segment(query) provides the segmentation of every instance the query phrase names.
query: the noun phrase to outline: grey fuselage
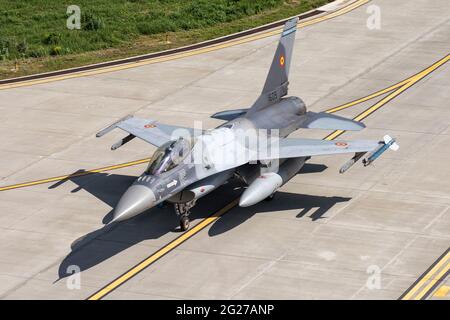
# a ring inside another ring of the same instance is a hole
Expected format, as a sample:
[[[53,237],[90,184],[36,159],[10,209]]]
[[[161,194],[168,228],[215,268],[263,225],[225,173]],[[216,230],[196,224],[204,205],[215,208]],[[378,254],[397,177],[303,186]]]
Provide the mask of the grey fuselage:
[[[294,97],[288,97],[282,99],[277,103],[260,110],[254,112],[250,112],[243,116],[227,122],[225,125],[232,125],[234,129],[266,129],[268,130],[275,129],[279,130],[280,139],[286,137],[294,131],[301,127],[301,124],[305,122],[306,106],[300,98]]]
[[[155,176],[143,173],[124,194],[115,209],[113,221],[121,221],[132,217],[154,206],[163,201],[176,202],[182,203],[198,199],[223,184],[238,170],[240,176],[247,176],[244,180],[248,183],[252,172],[257,172],[260,164],[249,164],[217,173],[202,179],[198,178],[195,166],[191,163],[181,163],[172,169]],[[227,127],[233,130],[261,130],[277,130],[280,138],[286,137],[301,126],[306,120],[306,107],[302,100],[296,97],[286,97],[275,103],[259,110],[251,110],[244,115],[227,122],[218,127]],[[298,159],[303,165],[304,157]]]

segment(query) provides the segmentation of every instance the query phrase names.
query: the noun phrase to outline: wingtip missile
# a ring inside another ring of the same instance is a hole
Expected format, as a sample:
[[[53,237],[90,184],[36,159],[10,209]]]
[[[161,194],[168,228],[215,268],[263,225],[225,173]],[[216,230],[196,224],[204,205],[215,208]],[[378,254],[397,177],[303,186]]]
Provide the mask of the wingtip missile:
[[[399,145],[397,144],[395,139],[394,139],[388,135],[385,135],[383,138],[385,144],[387,144],[390,149],[394,151],[397,151],[399,149]]]
[[[389,136],[390,135],[385,135],[382,141],[379,142],[379,146],[369,153],[368,157],[362,160],[363,165],[366,166],[370,165],[373,162],[379,157],[388,149],[395,151],[399,150],[399,146],[394,139]],[[349,169],[360,159],[367,153],[365,152],[358,152],[342,166],[339,171],[342,174],[346,172]]]
[[[383,136],[383,141],[380,142],[380,146],[370,153],[370,155],[366,158],[362,160],[364,166],[368,166],[372,163],[384,153],[387,149],[391,149],[391,150],[396,151],[399,149],[399,145],[396,142],[396,140],[388,135]]]

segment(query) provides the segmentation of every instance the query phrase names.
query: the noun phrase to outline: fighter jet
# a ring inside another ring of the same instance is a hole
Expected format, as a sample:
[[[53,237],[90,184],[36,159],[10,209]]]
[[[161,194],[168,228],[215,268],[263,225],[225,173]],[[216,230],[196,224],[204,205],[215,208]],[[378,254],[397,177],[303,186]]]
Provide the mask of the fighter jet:
[[[224,120],[223,124],[213,129],[187,128],[164,124],[152,119],[143,119],[131,116],[123,118],[99,132],[96,137],[100,137],[118,127],[130,134],[110,147],[114,150],[137,137],[157,147],[146,169],[122,196],[114,210],[112,222],[119,222],[135,216],[163,202],[173,204],[180,221],[180,228],[186,231],[189,227],[189,214],[196,201],[225,183],[234,176],[240,179],[248,186],[240,197],[239,206],[244,207],[251,206],[265,199],[270,199],[277,190],[295,176],[307,160],[313,156],[352,153],[356,154],[340,170],[344,172],[369,151],[369,156],[362,162],[367,166],[388,149],[399,149],[394,139],[386,135],[383,141],[356,140],[350,141],[330,141],[315,139],[288,138],[287,136],[298,129],[361,130],[366,126],[362,123],[331,114],[307,111],[304,101],[297,97],[287,97],[289,83],[288,78],[298,19],[294,17],[285,24],[261,94],[250,108],[224,111],[214,114],[212,118]]]

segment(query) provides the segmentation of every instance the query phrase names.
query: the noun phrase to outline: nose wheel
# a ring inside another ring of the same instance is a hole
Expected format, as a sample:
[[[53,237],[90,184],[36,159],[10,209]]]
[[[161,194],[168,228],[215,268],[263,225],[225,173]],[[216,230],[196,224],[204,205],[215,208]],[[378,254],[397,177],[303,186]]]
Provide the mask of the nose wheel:
[[[188,215],[186,214],[180,217],[180,229],[183,231],[185,231],[189,229],[190,224],[190,220]]]
[[[190,225],[190,220],[189,218],[190,210],[195,204],[195,200],[184,203],[175,203],[174,206],[175,211],[179,217],[180,219],[180,228],[183,232],[184,231],[188,230]]]

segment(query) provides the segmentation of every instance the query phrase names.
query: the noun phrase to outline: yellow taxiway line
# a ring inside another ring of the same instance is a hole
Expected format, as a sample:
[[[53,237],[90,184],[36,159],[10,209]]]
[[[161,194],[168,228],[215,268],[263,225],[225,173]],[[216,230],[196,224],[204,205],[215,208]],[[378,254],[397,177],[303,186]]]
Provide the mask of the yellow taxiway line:
[[[134,276],[165,255],[215,221],[220,217],[237,205],[239,200],[236,199],[212,215],[206,218],[174,240],[169,243],[127,271],[107,285],[89,297],[87,300],[99,300],[109,293],[114,290]]]
[[[136,62],[131,62],[126,64],[101,68],[93,70],[77,72],[58,76],[7,84],[0,85],[0,90],[9,89],[46,83],[76,78],[80,77],[96,75],[110,72],[128,69],[138,67],[145,65],[159,63],[192,56],[214,51],[265,38],[279,34],[282,32],[282,28],[276,28],[278,29],[263,32],[253,35],[237,39],[214,45],[185,52],[173,54],[169,55]],[[369,2],[371,0],[358,0],[334,12],[299,23],[297,28],[301,28],[334,18],[349,12]]]
[[[0,187],[0,192],[15,189],[27,187],[59,181],[77,177],[79,177],[102,172],[115,170],[148,162],[151,158],[142,159],[115,165],[109,166],[75,173],[38,180],[27,182],[6,186]]]
[[[443,58],[427,68],[412,76],[393,85],[383,89],[364,97],[330,109],[329,109],[324,112],[330,113],[335,112],[352,107],[353,106],[370,100],[374,98],[390,92],[394,90],[402,87],[412,82],[411,86],[412,85],[447,62],[450,58],[450,54]]]
[[[419,300],[427,297],[432,292],[434,287],[442,281],[449,274],[450,270],[450,248],[439,258],[438,258],[428,271],[425,272],[403,295],[400,299],[403,300]]]
[[[425,77],[450,60],[450,54],[449,54],[429,67],[408,79],[401,82],[395,85],[368,96],[368,97],[375,96],[379,96],[385,93],[392,91],[392,87],[397,87],[397,89],[382,99],[378,102],[352,119],[356,121],[361,121],[393,99],[405,91]],[[336,130],[324,139],[332,140],[338,137],[346,131],[343,130]],[[357,103],[350,103],[345,105],[327,110],[327,112],[335,112],[347,108],[356,104]],[[369,100],[365,98],[354,100],[359,103]]]
[[[450,292],[450,286],[443,285],[438,289],[436,291],[433,295],[435,297],[442,298],[447,296]]]
[[[431,290],[436,284],[437,283],[442,280],[445,275],[447,275],[450,269],[450,263],[447,263],[445,267],[434,277],[433,277],[421,292],[415,297],[414,296],[414,300],[419,300],[423,298],[430,293]]]
[[[331,113],[343,110],[351,107],[358,104],[365,102],[382,95],[390,92],[402,86],[411,81],[411,79],[415,76],[412,76],[396,84],[371,94],[365,97],[361,98],[355,100],[336,107],[327,110],[324,112]]]

